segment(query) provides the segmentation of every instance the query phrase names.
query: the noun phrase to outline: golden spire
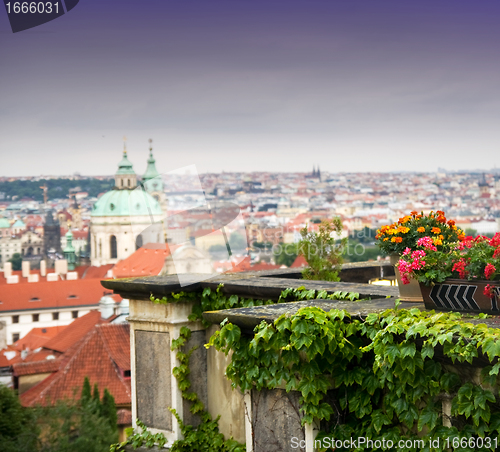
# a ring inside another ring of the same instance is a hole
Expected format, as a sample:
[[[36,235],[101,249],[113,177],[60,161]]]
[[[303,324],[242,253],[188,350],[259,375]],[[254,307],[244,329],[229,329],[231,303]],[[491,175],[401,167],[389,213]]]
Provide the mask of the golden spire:
[[[127,139],[125,135],[123,138],[124,150],[123,148],[123,153],[126,157],[127,152],[126,147],[126,143]]]

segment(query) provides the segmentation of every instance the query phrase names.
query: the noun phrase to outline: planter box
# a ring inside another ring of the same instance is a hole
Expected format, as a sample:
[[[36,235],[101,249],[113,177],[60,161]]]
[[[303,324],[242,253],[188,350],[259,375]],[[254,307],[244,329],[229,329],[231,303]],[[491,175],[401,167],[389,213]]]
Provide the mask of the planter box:
[[[423,297],[419,283],[414,279],[410,279],[410,284],[403,284],[400,273],[396,265],[400,258],[399,255],[390,255],[390,261],[393,266],[397,281],[401,300],[404,301],[422,303],[423,301]]]
[[[494,314],[500,314],[499,303],[500,305],[500,287],[496,287],[494,297],[490,298],[484,295],[484,290],[487,285],[500,285],[499,281],[472,281],[456,279],[448,279],[443,283],[428,287],[422,284],[420,286],[426,308],[444,311],[479,312]]]

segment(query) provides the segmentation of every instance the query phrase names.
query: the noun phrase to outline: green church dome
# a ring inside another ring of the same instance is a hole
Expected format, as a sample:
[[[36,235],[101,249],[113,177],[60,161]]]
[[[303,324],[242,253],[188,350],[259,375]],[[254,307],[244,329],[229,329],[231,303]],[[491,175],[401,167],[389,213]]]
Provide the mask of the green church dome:
[[[0,218],[0,228],[10,228],[10,223],[7,219],[3,218]]]
[[[132,190],[123,190],[115,189],[106,193],[94,204],[91,216],[96,217],[127,216],[139,216],[162,215],[162,211],[158,202],[148,193],[140,189]]]

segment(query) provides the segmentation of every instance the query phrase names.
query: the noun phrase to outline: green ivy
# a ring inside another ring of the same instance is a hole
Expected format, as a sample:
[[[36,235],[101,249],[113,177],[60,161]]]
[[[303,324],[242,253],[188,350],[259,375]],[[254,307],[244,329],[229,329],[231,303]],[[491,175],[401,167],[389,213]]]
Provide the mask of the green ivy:
[[[175,409],[169,409],[177,419],[184,439],[175,441],[171,448],[171,452],[244,452],[246,446],[239,443],[232,438],[225,440],[223,435],[218,430],[218,418],[212,419],[210,414],[206,411],[203,403],[195,392],[189,391],[191,384],[189,380],[189,359],[195,348],[186,353],[180,350],[191,337],[191,330],[185,326],[180,329],[179,337],[171,342],[171,351],[177,350],[176,356],[180,364],[172,369],[172,373],[177,380],[183,398],[191,402],[190,412],[200,416],[201,424],[196,427],[184,424]],[[210,323],[203,320],[202,313],[208,311],[275,304],[275,301],[246,298],[235,295],[228,296],[222,293],[223,285],[221,284],[214,290],[206,288],[202,291],[173,293],[168,296],[158,299],[151,295],[151,301],[157,304],[162,304],[186,302],[194,302],[191,315],[187,318],[191,321],[202,320],[204,327],[208,327]],[[344,300],[355,301],[359,298],[359,294],[340,291],[330,294],[325,291],[307,290],[302,286],[294,289],[290,288],[282,291],[277,303],[316,299]],[[141,433],[134,433],[133,428],[127,431],[128,437],[124,442],[110,446],[110,452],[116,452],[124,450],[126,445],[130,445],[135,449],[141,446],[152,447],[156,444],[161,448],[168,442],[162,433],[152,434],[141,421],[137,420],[137,425],[141,428]]]
[[[243,390],[285,387],[286,391],[299,391],[303,425],[319,419],[323,431],[317,438],[348,439],[352,437],[392,440],[396,445],[400,439],[439,438],[439,446],[431,449],[444,451],[454,438],[498,437],[500,432],[500,406],[496,386],[500,365],[500,331],[481,324],[471,324],[461,314],[396,308],[380,313],[371,313],[364,319],[351,317],[346,310],[324,311],[315,307],[301,308],[296,314],[284,314],[271,324],[263,322],[255,328],[253,337],[242,336],[238,326],[225,322],[207,344],[226,354],[233,352],[226,374],[234,386]],[[480,384],[472,383],[472,362],[481,354],[491,363],[481,371]],[[448,396],[452,399],[451,415],[452,427],[447,427],[442,420],[442,399]],[[453,450],[470,451],[474,448],[462,447]],[[421,450],[431,450],[428,442]]]

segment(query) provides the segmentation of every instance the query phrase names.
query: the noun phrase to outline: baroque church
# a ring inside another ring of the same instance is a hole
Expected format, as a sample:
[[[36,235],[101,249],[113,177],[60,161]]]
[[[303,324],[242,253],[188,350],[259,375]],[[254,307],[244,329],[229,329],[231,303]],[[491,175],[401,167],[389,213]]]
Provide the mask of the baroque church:
[[[94,205],[91,214],[90,244],[91,252],[91,265],[98,266],[115,263],[128,257],[143,245],[155,243],[159,246],[165,243],[165,236],[163,221],[166,211],[166,198],[161,177],[156,169],[151,145],[146,172],[139,183],[132,164],[128,159],[126,147],[124,143],[123,156],[115,176],[115,185],[113,189],[102,195]]]

